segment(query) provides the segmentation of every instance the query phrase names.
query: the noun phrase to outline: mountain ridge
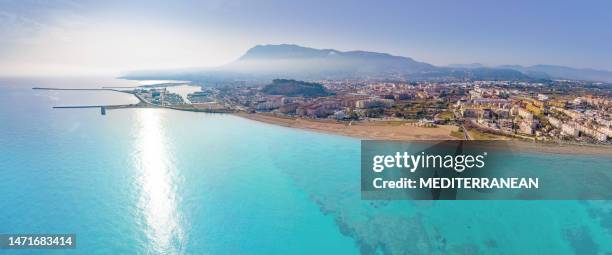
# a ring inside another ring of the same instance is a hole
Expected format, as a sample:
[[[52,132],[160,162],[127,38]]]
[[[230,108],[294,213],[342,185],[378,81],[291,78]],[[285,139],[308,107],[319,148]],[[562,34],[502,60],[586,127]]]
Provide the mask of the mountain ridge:
[[[511,69],[519,71],[534,78],[551,79],[565,79],[580,80],[597,81],[612,82],[612,71],[590,68],[577,68],[558,65],[544,64],[539,64],[530,66],[516,65],[505,65],[491,66],[487,68]],[[471,69],[484,67],[488,67],[479,63],[478,63],[473,63],[469,64],[451,64],[447,67],[455,67]]]
[[[407,57],[375,52],[357,50],[349,51],[341,51],[333,49],[320,49],[305,47],[294,44],[267,44],[255,46],[249,49],[238,59],[228,64],[215,68],[202,69],[130,72],[122,78],[135,79],[184,79],[208,81],[224,81],[241,80],[268,81],[278,78],[309,80],[338,79],[402,80],[527,80],[550,79],[570,79],[612,82],[612,72],[592,69],[580,69],[562,66],[548,65],[537,65],[526,67],[518,65],[504,65],[493,67],[488,67],[479,63],[436,66]]]

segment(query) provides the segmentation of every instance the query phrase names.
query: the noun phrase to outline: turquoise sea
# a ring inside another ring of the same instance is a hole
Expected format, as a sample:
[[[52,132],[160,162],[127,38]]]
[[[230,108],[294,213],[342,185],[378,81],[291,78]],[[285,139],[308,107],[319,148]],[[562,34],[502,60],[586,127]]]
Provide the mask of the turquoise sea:
[[[0,250],[2,254],[360,254],[612,254],[612,203],[608,201],[363,201],[360,192],[360,143],[357,139],[298,130],[261,123],[229,115],[196,113],[156,109],[112,110],[102,117],[98,109],[51,109],[52,105],[113,104],[135,102],[130,96],[111,92],[44,91],[32,90],[34,86],[73,87],[95,87],[131,84],[135,82],[91,78],[47,79],[0,79],[0,233],[76,233],[78,247],[74,250]],[[523,153],[512,163],[519,167],[537,168],[555,167],[612,169],[612,158],[589,156]]]

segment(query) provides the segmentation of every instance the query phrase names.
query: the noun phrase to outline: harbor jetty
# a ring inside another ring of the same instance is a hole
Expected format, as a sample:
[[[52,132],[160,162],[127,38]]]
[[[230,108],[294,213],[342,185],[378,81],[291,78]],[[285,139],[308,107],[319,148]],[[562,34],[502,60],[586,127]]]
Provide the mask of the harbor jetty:
[[[208,104],[179,104],[171,105],[157,104],[149,100],[142,95],[132,90],[121,90],[117,89],[125,87],[114,87],[92,88],[61,88],[39,87],[34,87],[33,90],[47,90],[70,91],[110,91],[131,94],[140,101],[136,104],[112,105],[84,105],[62,106],[54,106],[53,109],[68,109],[99,108],[101,115],[106,115],[106,111],[110,110],[132,108],[163,108],[182,111],[184,111],[214,113],[230,113],[234,110],[224,108],[203,106]],[[130,87],[130,89],[135,89],[134,87]]]

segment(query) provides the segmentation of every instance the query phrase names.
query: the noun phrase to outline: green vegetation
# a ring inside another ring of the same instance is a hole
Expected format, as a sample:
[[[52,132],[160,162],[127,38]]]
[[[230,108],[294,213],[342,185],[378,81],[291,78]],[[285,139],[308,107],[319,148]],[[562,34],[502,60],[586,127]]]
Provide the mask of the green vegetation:
[[[365,116],[371,118],[379,118],[384,116],[384,109],[380,108],[374,108],[372,109],[367,109],[365,112]]]
[[[468,131],[473,140],[496,140],[501,138],[501,137],[496,135],[483,132],[480,131],[475,129],[472,129],[468,130]]]
[[[460,129],[456,131],[451,131],[450,135],[459,139],[464,139],[464,134],[462,130]]]
[[[272,95],[297,96],[310,97],[314,97],[327,96],[332,94],[327,92],[322,84],[294,80],[290,79],[276,79],[270,84],[265,86],[262,90],[262,92]]]
[[[454,115],[453,112],[449,111],[443,111],[445,112],[441,112],[438,116],[440,116],[438,117],[447,121],[454,119]]]
[[[413,122],[405,121],[389,120],[387,121],[382,121],[380,122],[386,124],[384,125],[395,126],[399,126],[409,123],[415,123]]]
[[[409,101],[403,101],[400,103],[387,110],[386,115],[398,117],[400,118],[411,119],[433,118],[433,116],[439,112],[448,108],[448,103],[441,101],[415,100],[411,100]]]

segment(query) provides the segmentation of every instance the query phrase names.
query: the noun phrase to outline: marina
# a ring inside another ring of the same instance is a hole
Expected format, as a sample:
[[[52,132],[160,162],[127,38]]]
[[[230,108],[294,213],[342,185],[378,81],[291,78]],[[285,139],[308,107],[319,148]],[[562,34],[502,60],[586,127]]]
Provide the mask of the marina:
[[[136,104],[104,105],[79,105],[57,106],[53,106],[54,109],[73,109],[96,108],[100,108],[101,115],[106,115],[106,111],[110,110],[132,108],[165,108],[174,110],[195,112],[218,113],[229,113],[234,111],[214,102],[202,103],[192,103],[186,102],[181,98],[183,97],[176,94],[167,92],[166,88],[143,88],[137,87],[132,90],[120,90],[116,88],[130,88],[128,87],[114,87],[92,88],[64,88],[42,87],[34,87],[33,90],[64,91],[109,91],[128,94],[132,95],[140,101]]]

